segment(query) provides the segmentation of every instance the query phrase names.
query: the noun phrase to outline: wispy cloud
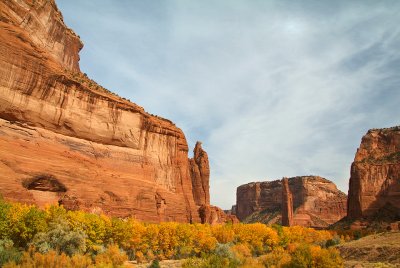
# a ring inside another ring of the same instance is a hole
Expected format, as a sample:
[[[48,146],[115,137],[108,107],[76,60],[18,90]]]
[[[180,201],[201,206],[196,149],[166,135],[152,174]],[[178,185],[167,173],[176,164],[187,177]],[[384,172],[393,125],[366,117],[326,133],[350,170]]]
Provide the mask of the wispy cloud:
[[[183,129],[191,146],[197,140],[202,140],[211,160],[211,192],[212,202],[224,208],[230,207],[235,201],[235,192],[238,185],[256,180],[275,179],[285,176],[316,174],[335,181],[343,191],[347,191],[350,164],[362,136],[369,128],[389,126],[399,124],[400,83],[400,27],[400,3],[396,1],[179,1],[97,1],[56,0],[67,22],[83,39],[85,47],[81,53],[81,69],[100,83],[144,107],[148,111],[170,119]]]

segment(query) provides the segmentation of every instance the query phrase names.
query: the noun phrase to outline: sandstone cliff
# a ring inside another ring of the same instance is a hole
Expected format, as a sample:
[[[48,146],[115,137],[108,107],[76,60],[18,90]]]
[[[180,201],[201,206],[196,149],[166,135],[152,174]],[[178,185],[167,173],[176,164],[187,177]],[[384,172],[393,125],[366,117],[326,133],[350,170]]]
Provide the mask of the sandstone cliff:
[[[132,216],[144,221],[200,221],[198,204],[209,204],[208,183],[209,174],[207,154],[197,145],[193,162],[199,168],[199,177],[192,179],[188,156],[188,146],[183,132],[170,121],[147,113],[140,107],[113,94],[79,72],[79,52],[83,45],[75,33],[66,27],[53,0],[11,0],[0,2],[0,180],[0,192],[7,199],[39,204],[58,202],[70,209],[83,209],[118,216]]]
[[[367,134],[363,137],[361,143],[351,167],[351,176],[349,184],[348,209],[348,219],[353,220],[363,218],[375,218],[400,219],[400,126],[394,128],[369,130]]]
[[[292,194],[293,202],[293,225],[297,225],[319,227],[325,227],[343,218],[346,214],[346,202],[347,198],[345,194],[338,190],[334,183],[321,177],[315,176],[290,177],[288,180],[289,189]],[[239,186],[237,190],[236,215],[242,221],[250,222],[261,221],[267,223],[282,223],[282,217],[281,213],[284,202],[282,184],[280,180],[275,181],[255,182]]]
[[[79,71],[79,56],[78,52],[82,49],[83,45],[78,36],[70,29],[65,26],[62,16],[57,7],[54,1],[45,0],[25,1],[8,0],[0,2],[1,16],[0,14],[1,28],[5,27],[10,31],[15,30],[16,38],[24,38],[24,36],[29,36],[29,43],[38,49],[45,51],[58,63],[67,70]],[[7,40],[3,38],[3,42]]]
[[[190,169],[193,188],[193,194],[196,205],[200,206],[203,205],[210,205],[209,186],[209,181],[210,173],[208,157],[207,153],[203,150],[200,142],[197,142],[194,149],[194,157],[190,161]]]
[[[197,142],[193,151],[194,155],[192,159],[189,159],[190,172],[191,176],[192,183],[193,197],[196,205],[199,207],[198,210],[201,222],[201,223],[216,224],[228,222],[234,223],[239,222],[235,215],[228,214],[218,207],[210,205],[209,185],[210,175],[210,169],[209,165],[208,156],[206,152],[202,149],[201,142]]]
[[[215,206],[206,205],[202,205],[199,209],[199,215],[201,219],[201,223],[215,224],[226,223],[239,223],[239,221],[236,216],[231,214],[227,213],[220,208]]]

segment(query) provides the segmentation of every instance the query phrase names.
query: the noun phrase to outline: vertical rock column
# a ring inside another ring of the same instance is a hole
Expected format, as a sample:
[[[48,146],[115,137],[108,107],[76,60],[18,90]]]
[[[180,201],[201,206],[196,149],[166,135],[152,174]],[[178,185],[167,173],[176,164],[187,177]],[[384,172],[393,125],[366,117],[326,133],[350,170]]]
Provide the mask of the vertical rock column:
[[[192,187],[193,195],[195,203],[199,206],[204,205],[210,205],[209,184],[210,171],[209,166],[208,156],[206,152],[202,149],[201,142],[197,142],[194,149],[194,157],[190,161],[190,171],[192,182]]]
[[[293,199],[292,194],[290,191],[287,178],[283,178],[282,181],[282,225],[285,226],[292,226],[293,224]]]

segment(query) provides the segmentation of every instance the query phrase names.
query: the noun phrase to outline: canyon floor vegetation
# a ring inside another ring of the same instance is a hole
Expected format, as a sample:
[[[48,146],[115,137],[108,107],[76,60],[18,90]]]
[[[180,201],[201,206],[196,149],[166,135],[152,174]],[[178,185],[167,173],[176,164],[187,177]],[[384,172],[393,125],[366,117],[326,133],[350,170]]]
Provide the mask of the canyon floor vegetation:
[[[61,206],[54,205],[41,209],[35,206],[8,202],[0,199],[0,265],[4,267],[124,267],[128,260],[138,263],[148,262],[156,268],[159,260],[182,260],[182,267],[343,267],[343,261],[338,252],[333,246],[352,238],[348,235],[340,236],[334,232],[302,227],[284,227],[277,225],[268,226],[260,223],[250,224],[226,224],[216,225],[167,222],[158,224],[139,222],[131,218],[121,219],[79,211],[68,211]]]

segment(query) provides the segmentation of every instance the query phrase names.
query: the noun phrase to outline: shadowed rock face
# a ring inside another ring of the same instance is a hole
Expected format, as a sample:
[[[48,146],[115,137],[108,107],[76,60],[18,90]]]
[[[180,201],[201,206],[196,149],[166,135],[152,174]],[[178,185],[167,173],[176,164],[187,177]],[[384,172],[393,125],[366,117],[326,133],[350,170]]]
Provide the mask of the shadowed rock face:
[[[400,127],[392,127],[394,128],[369,130],[367,134],[362,139],[361,143],[351,167],[351,176],[349,184],[348,211],[348,218],[352,220],[363,218],[369,218],[377,216],[386,209],[391,211],[389,217],[400,218]],[[380,215],[385,217],[389,215]]]
[[[121,217],[133,216],[141,220],[156,222],[163,221],[199,222],[198,204],[209,204],[208,180],[209,172],[207,155],[198,144],[193,161],[199,170],[198,177],[192,179],[188,156],[188,146],[183,132],[170,121],[147,113],[141,107],[113,94],[79,72],[79,51],[82,47],[81,41],[63,22],[54,0],[24,1],[9,0],[0,2],[0,192],[7,199],[29,203],[43,204],[57,202],[71,209],[82,209]],[[43,173],[57,181],[39,180],[30,187],[24,187],[23,182]],[[65,186],[65,191],[49,191],[60,186]]]
[[[65,186],[57,180],[54,176],[45,174],[41,174],[29,179],[25,180],[22,184],[26,189],[31,190],[43,191],[54,192],[66,192],[67,190]]]
[[[272,211],[280,211],[282,202],[282,187],[280,181],[276,180],[277,181],[255,182],[242,185],[237,188],[236,205],[236,216],[240,219],[238,220],[243,220],[255,212],[263,210],[267,208]]]
[[[335,184],[330,181],[318,176],[304,176],[300,177],[288,178],[289,193],[292,192],[293,206],[293,225],[297,225],[319,227],[325,227],[343,218],[346,214],[346,195],[337,189]],[[251,222],[260,221],[268,223],[282,223],[282,209],[284,204],[290,206],[288,200],[284,201],[285,194],[283,192],[282,181],[276,180],[277,181],[255,182],[239,186],[237,190],[236,216],[243,221]]]
[[[201,205],[199,209],[199,214],[201,219],[201,223],[216,224],[225,223],[229,222],[230,223],[239,223],[239,221],[235,215],[229,214],[225,212],[221,209],[219,207],[207,205]]]

